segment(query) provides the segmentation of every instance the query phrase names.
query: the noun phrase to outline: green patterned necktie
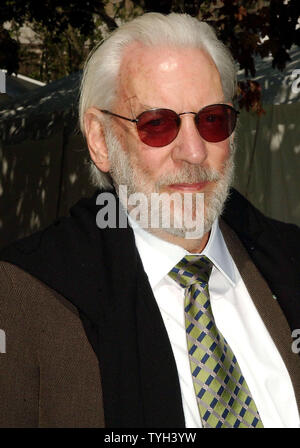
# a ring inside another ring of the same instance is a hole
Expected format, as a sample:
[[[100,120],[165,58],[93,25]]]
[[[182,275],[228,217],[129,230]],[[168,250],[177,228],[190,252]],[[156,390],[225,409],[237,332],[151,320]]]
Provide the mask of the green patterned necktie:
[[[195,392],[203,427],[208,428],[234,427],[247,428],[263,428],[262,423],[254,401],[235,357],[229,345],[216,326],[212,312],[208,288],[208,282],[212,267],[210,260],[204,256],[187,255],[168,274],[185,289],[185,317],[188,351]]]

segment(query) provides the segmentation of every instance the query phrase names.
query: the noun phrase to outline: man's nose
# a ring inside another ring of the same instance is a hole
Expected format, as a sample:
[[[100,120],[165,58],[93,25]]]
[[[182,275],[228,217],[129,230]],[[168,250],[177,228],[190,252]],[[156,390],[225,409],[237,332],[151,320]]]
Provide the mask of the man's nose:
[[[199,132],[196,127],[193,114],[187,114],[182,116],[181,117],[181,126],[177,137],[174,143],[175,143],[172,153],[172,157],[174,161],[185,161],[191,164],[202,164],[206,160],[207,156],[207,142],[200,136]]]

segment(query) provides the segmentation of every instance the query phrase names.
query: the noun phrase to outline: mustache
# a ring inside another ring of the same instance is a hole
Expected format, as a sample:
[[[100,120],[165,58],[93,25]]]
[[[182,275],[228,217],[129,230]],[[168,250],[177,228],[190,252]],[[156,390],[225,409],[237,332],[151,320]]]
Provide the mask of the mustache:
[[[161,176],[159,180],[154,184],[157,189],[162,186],[179,183],[190,183],[207,182],[211,182],[220,181],[221,175],[217,170],[210,168],[206,168],[199,166],[195,166],[187,164],[181,170],[176,173],[172,173],[165,175]]]

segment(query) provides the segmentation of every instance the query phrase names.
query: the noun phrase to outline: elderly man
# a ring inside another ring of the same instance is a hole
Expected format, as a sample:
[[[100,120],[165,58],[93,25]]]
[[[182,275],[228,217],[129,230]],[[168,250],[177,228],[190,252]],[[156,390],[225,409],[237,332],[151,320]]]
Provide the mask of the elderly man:
[[[85,67],[81,90],[80,121],[90,151],[94,181],[100,188],[92,199],[84,199],[71,209],[70,217],[61,219],[45,230],[18,242],[3,251],[1,257],[1,327],[6,342],[1,358],[1,391],[0,426],[81,427],[204,427],[295,427],[299,425],[300,383],[300,362],[292,332],[299,322],[299,229],[265,218],[233,189],[223,211],[233,173],[234,135],[237,113],[231,101],[235,93],[235,71],[231,56],[208,25],[186,15],[149,13],[123,25],[92,53]],[[169,219],[162,216],[164,209]]]

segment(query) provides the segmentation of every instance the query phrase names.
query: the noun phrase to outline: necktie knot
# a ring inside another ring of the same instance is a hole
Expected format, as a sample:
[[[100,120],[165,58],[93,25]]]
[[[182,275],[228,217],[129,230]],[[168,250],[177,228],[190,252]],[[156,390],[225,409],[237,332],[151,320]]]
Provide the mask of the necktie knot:
[[[196,283],[200,283],[204,288],[207,284],[211,273],[212,267],[212,263],[206,256],[194,255],[186,255],[175,267],[169,272],[169,276],[178,283],[181,287],[186,288]]]

